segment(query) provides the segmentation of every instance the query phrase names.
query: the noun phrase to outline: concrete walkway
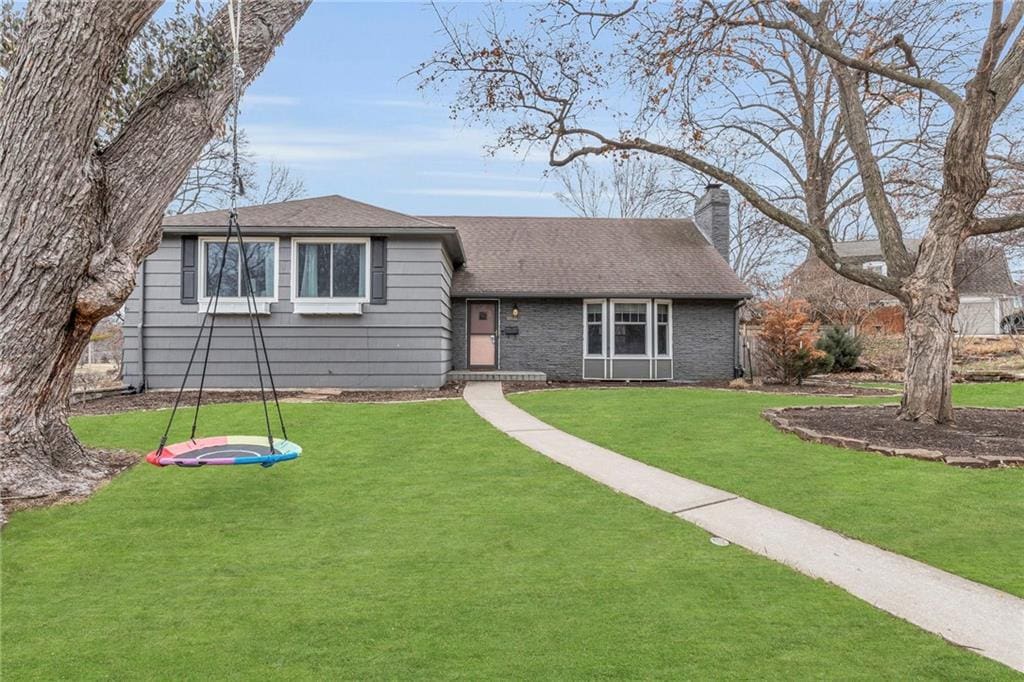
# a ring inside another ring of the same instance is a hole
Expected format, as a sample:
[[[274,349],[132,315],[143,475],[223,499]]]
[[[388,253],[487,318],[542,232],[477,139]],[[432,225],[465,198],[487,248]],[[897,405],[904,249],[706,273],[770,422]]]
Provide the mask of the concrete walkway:
[[[789,566],[802,573],[835,584],[860,599],[955,643],[1024,673],[1024,600],[902,556],[843,536],[806,521],[721,490],[692,481],[626,457],[551,427],[505,400],[500,382],[468,383],[464,393],[465,400],[482,417],[498,429],[540,453],[615,490],[696,525],[735,544]]]

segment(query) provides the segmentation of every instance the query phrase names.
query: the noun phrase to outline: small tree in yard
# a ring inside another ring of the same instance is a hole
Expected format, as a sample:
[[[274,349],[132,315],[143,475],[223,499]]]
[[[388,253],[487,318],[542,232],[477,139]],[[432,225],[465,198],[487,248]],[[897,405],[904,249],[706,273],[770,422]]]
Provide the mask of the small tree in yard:
[[[861,351],[861,346],[859,340],[841,327],[834,326],[828,328],[816,344],[817,348],[828,354],[832,361],[832,371],[848,371],[854,369],[857,365]]]
[[[67,3],[38,0],[29,3],[23,19],[0,27],[17,29],[17,40],[0,39],[0,453],[4,495],[21,496],[89,492],[105,469],[81,445],[67,425],[67,404],[76,366],[97,322],[119,309],[134,287],[138,265],[159,245],[163,212],[207,143],[216,135],[231,100],[232,86],[229,27],[225,8],[203,22],[179,11],[170,21],[180,23],[154,37],[153,17],[163,0]],[[246,0],[240,39],[240,63],[248,81],[257,75],[310,1]],[[135,58],[141,44],[160,47],[141,59]]]
[[[765,374],[785,384],[801,384],[808,375],[830,369],[830,359],[827,353],[817,348],[818,334],[818,323],[812,323],[808,314],[806,302],[797,300],[785,300],[765,304],[758,339],[758,353]]]

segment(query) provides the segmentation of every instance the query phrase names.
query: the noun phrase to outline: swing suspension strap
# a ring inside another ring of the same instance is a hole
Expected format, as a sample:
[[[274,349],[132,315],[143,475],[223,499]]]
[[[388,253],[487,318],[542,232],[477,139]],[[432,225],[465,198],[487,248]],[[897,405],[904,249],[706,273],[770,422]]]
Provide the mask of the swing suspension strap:
[[[213,337],[222,282],[228,252],[234,238],[241,268],[247,309],[270,453],[276,452],[263,373],[264,364],[283,439],[288,438],[272,372],[253,287],[249,259],[237,213],[237,198],[244,190],[238,155],[238,131],[239,103],[244,76],[239,57],[241,0],[228,0],[227,8],[232,44],[232,101],[230,121],[230,130],[232,150],[232,177],[230,191],[230,206],[227,231],[221,250],[217,271],[216,286],[208,302],[166,427],[159,445],[158,456],[165,446],[205,331],[207,335],[190,435],[190,441],[195,439]]]

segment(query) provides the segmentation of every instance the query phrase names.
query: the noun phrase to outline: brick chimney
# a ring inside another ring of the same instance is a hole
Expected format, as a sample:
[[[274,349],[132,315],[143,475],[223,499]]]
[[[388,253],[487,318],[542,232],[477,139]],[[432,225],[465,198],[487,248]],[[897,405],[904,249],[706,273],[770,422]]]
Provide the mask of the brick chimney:
[[[695,202],[693,218],[695,224],[708,241],[722,256],[728,264],[730,260],[730,214],[729,210],[730,200],[729,192],[719,183],[711,183],[706,186],[706,193]]]

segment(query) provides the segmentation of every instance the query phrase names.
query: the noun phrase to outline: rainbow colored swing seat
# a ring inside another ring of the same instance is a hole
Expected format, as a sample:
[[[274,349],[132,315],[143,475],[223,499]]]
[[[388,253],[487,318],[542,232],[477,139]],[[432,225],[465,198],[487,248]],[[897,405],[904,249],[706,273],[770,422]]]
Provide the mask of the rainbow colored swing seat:
[[[218,436],[191,440],[180,443],[163,446],[145,456],[148,463],[158,466],[166,466],[197,467],[207,465],[231,465],[258,464],[264,467],[269,467],[278,462],[293,460],[300,456],[302,449],[299,445],[282,438],[275,439],[271,449],[266,436]]]

